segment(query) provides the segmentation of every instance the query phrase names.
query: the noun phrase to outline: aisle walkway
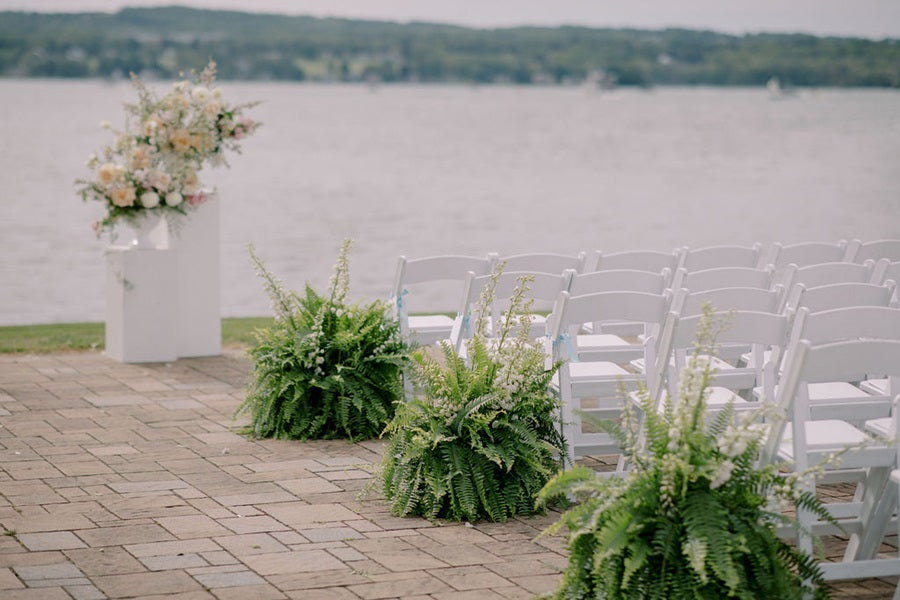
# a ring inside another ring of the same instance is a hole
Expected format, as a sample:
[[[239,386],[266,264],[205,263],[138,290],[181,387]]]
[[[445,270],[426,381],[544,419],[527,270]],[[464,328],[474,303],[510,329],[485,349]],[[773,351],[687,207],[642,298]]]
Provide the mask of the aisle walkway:
[[[554,516],[472,526],[393,518],[377,491],[359,500],[381,453],[382,443],[251,441],[235,432],[241,424],[232,417],[242,397],[249,363],[237,352],[214,358],[181,360],[171,365],[122,365],[93,352],[32,356],[0,355],[0,531],[0,595],[4,600],[137,598],[196,599],[379,599],[490,600],[528,598],[554,588],[566,559],[561,537],[535,538]],[[890,598],[892,585],[876,580],[840,585],[837,598]]]

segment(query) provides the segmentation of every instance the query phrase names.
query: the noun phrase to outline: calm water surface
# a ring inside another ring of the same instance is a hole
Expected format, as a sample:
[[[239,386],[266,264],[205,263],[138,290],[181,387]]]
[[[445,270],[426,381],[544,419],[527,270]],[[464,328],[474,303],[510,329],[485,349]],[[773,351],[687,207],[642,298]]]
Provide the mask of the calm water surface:
[[[265,124],[230,160],[232,168],[203,172],[205,181],[218,187],[222,200],[222,315],[231,316],[270,314],[269,303],[247,259],[247,244],[253,242],[268,266],[292,288],[326,285],[341,239],[352,236],[356,242],[351,259],[352,294],[359,298],[387,297],[397,257],[452,253],[653,249],[776,240],[786,242],[900,236],[900,92],[884,90],[809,91],[789,100],[771,101],[763,89],[662,88],[652,91],[623,90],[602,94],[571,88],[413,86],[369,88],[363,86],[224,83],[229,101],[263,100],[251,113]],[[81,202],[72,181],[86,175],[85,158],[112,138],[97,125],[104,119],[122,125],[122,103],[136,98],[130,85],[92,81],[0,80],[0,193],[5,216],[0,221],[0,324],[104,319],[104,240],[95,240],[89,226],[99,215],[98,205]],[[456,297],[439,299],[441,307],[455,308]]]

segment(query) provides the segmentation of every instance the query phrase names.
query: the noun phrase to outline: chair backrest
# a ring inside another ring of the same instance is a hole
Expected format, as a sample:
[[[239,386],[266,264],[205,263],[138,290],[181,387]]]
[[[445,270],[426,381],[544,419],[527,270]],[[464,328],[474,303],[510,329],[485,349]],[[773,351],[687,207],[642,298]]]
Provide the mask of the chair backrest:
[[[792,314],[802,307],[806,307],[812,312],[817,312],[851,306],[889,306],[896,287],[891,283],[880,285],[865,283],[837,283],[813,287],[807,287],[802,284],[797,284],[787,295],[784,311]]]
[[[667,269],[673,275],[680,261],[680,255],[678,251],[665,252],[661,251],[639,250],[607,253],[597,250],[594,254],[594,260],[589,270],[601,271],[606,270],[619,270],[624,269],[645,271],[660,273]]]
[[[841,262],[845,260],[848,244],[844,239],[836,243],[824,242],[807,242],[784,245],[777,242],[772,244],[771,253],[768,260],[779,270],[792,264],[801,267],[814,264],[834,262]]]
[[[526,298],[543,302],[550,306],[555,302],[561,292],[569,288],[574,271],[567,270],[559,274],[540,272],[504,271],[498,275],[494,289],[494,300],[491,305],[489,316],[494,327],[500,323],[504,312],[509,306],[509,301],[524,278],[528,278]],[[466,277],[461,300],[454,326],[450,336],[451,344],[458,351],[463,342],[474,334],[476,325],[474,321],[478,316],[473,313],[482,294],[494,275],[477,275],[473,272],[469,272]],[[536,331],[533,327],[532,332],[535,337],[543,334],[544,330]]]
[[[763,401],[774,402],[775,378],[775,362],[788,337],[788,318],[782,314],[744,310],[714,311],[711,318],[720,321],[712,323],[716,332],[714,341],[717,347],[726,344],[749,345],[753,357],[748,367],[738,366],[713,374],[713,385],[736,390],[749,389],[757,385],[763,385]],[[691,350],[695,348],[698,331],[705,318],[704,314],[682,317],[673,311],[669,316],[662,338],[661,346],[669,348],[672,354],[672,361],[658,360],[658,367],[668,369],[668,381],[669,393],[673,396],[677,392],[681,371],[685,366]],[[771,360],[766,359],[767,350],[777,350]],[[661,371],[656,377],[661,378],[667,375]]]
[[[685,288],[681,288],[675,292],[672,303],[672,310],[683,316],[702,314],[704,305],[709,304],[716,311],[738,310],[777,313],[779,309],[782,293],[780,286],[776,286],[772,289],[767,289],[752,287],[738,287],[718,288],[696,292]]]
[[[862,243],[856,240],[849,245],[844,259],[860,263],[870,259],[877,260],[885,258],[892,262],[900,261],[900,239],[881,239]]]
[[[788,289],[796,283],[801,283],[809,287],[838,283],[880,283],[871,281],[875,262],[870,260],[863,263],[856,263],[840,261],[811,264],[802,267],[792,263],[786,266],[781,282]]]
[[[659,294],[665,290],[669,279],[669,274],[666,268],[659,272],[631,269],[612,269],[575,274],[571,282],[569,293],[574,296],[592,293],[620,291],[634,291]]]
[[[815,345],[844,340],[861,339],[891,339],[900,340],[900,309],[882,306],[851,306],[816,312],[812,312],[806,307],[800,308],[794,318],[789,343],[794,344],[804,339]]]
[[[528,272],[535,273],[539,272],[556,274],[560,274],[567,270],[573,270],[577,272],[583,272],[585,265],[586,253],[582,252],[576,255],[569,255],[550,253],[533,253],[513,255],[497,258],[492,268],[493,270],[499,262],[504,264],[503,270],[507,272]]]
[[[757,268],[762,267],[763,251],[763,245],[758,243],[750,247],[731,245],[723,245],[692,249],[686,247],[681,249],[679,266],[690,272],[720,267],[736,267]]]
[[[734,287],[750,287],[766,289],[771,288],[774,282],[774,269],[770,266],[758,269],[749,267],[719,267],[694,271],[689,271],[683,267],[678,269],[673,280],[673,288],[686,288],[696,292],[719,288]]]
[[[430,284],[442,282],[458,282],[462,284],[468,273],[485,274],[489,272],[493,261],[493,255],[482,257],[455,255],[439,255],[410,260],[405,256],[399,257],[391,292],[390,299],[395,315],[400,322],[402,333],[406,334],[408,327],[408,299],[404,297],[409,293],[408,286],[416,286],[420,284]]]
[[[811,417],[809,411],[809,398],[806,386],[813,383],[854,380],[861,373],[878,373],[889,377],[888,392],[897,392],[897,382],[900,375],[900,340],[868,339],[846,340],[814,346],[809,340],[801,339],[789,349],[785,371],[779,383],[776,401],[778,417],[774,422],[764,448],[763,459],[769,461],[774,459],[789,419],[806,421]],[[804,428],[794,426],[795,439],[804,435]],[[846,409],[852,413],[860,410],[860,404],[855,402]],[[835,406],[831,418],[841,418],[840,406]],[[889,403],[889,397],[873,398],[873,402]]]

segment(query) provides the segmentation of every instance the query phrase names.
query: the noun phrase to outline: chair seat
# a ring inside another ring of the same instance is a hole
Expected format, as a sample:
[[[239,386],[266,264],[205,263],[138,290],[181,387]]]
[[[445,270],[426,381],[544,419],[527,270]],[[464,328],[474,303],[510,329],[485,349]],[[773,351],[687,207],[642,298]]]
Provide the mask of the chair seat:
[[[618,335],[608,334],[582,334],[577,336],[577,346],[579,351],[588,350],[605,347],[616,346],[634,346]]]
[[[807,448],[811,451],[820,452],[839,451],[850,445],[860,445],[867,442],[871,442],[872,438],[862,431],[843,420],[806,421]],[[786,460],[793,461],[793,424],[789,423],[785,428],[784,435],[779,450],[779,456]]]
[[[591,361],[589,362],[573,362],[569,364],[569,370],[570,376],[573,380],[590,378],[605,377],[614,377],[631,375],[628,371],[615,363],[602,361]]]
[[[746,400],[728,388],[711,386],[709,395],[707,399],[707,406],[714,408],[721,408],[730,402],[736,405],[743,404],[748,404],[747,400]]]
[[[414,332],[430,333],[447,330],[448,334],[452,328],[455,320],[446,315],[418,315],[408,317],[409,329]]]
[[[885,437],[891,437],[893,428],[891,417],[884,417],[876,419],[872,419],[865,422],[865,427],[866,431],[874,435]]]
[[[859,388],[870,394],[879,395],[887,395],[888,391],[888,378],[879,378],[877,379],[868,379],[864,380],[859,383]]]
[[[810,403],[815,404],[816,402],[829,401],[833,402],[844,401],[851,402],[855,400],[866,400],[871,398],[871,394],[848,382],[822,382],[809,384],[808,389]],[[753,390],[754,397],[759,398],[762,391],[762,387],[755,387]]]

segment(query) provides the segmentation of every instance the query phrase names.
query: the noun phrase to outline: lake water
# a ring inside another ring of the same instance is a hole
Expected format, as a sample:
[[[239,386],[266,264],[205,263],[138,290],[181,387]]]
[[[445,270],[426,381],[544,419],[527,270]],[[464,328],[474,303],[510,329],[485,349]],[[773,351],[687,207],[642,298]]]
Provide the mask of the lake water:
[[[270,314],[269,302],[248,261],[247,244],[253,242],[265,263],[291,287],[326,286],[342,238],[355,238],[351,261],[352,293],[357,298],[387,297],[398,255],[417,257],[440,253],[615,251],[777,240],[783,242],[900,237],[900,92],[887,90],[827,90],[803,92],[790,100],[772,101],[763,89],[664,88],[596,93],[574,88],[434,86],[361,86],[225,82],[222,86],[229,101],[263,100],[251,113],[265,125],[243,144],[243,154],[230,156],[231,168],[202,172],[204,181],[218,187],[222,201],[222,314],[227,317]],[[86,176],[85,159],[112,137],[98,126],[103,119],[122,125],[122,103],[136,98],[128,83],[44,80],[0,80],[0,199],[0,324],[104,319],[105,309],[104,241],[95,239],[90,229],[100,210],[76,196],[73,180]],[[457,299],[446,297],[440,305],[453,309]]]

